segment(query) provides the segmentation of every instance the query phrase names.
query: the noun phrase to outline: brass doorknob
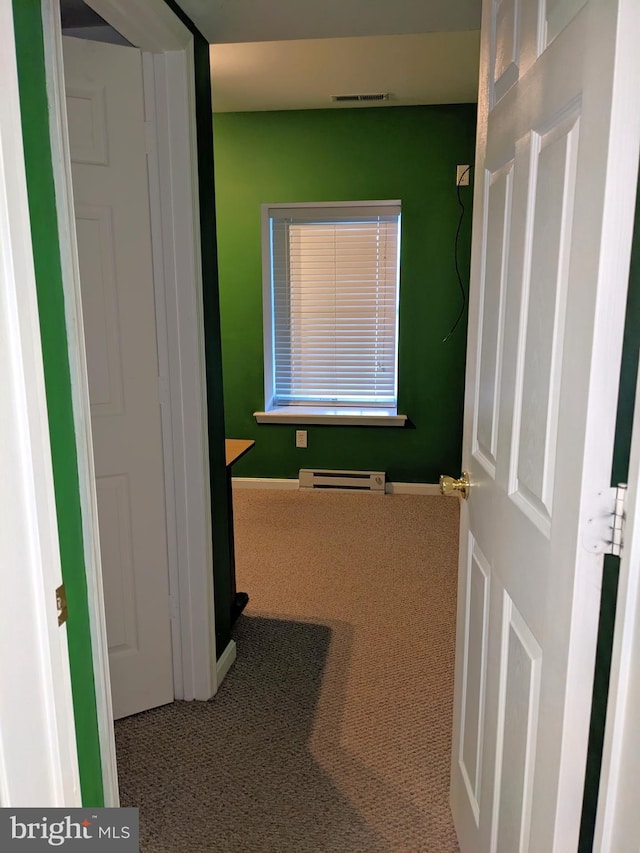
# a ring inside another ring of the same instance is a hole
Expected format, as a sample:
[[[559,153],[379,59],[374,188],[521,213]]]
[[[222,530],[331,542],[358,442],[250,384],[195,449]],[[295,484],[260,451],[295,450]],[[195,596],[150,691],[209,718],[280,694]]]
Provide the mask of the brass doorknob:
[[[468,499],[471,485],[468,471],[463,471],[461,478],[457,479],[447,475],[441,475],[439,482],[441,494],[448,495],[459,491],[464,500]]]

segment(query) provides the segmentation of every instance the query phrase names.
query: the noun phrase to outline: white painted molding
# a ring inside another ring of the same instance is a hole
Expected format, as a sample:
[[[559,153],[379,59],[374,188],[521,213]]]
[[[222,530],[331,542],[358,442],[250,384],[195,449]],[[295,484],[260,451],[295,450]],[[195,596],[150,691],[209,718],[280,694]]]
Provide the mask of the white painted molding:
[[[0,468],[3,477],[0,492],[0,587],[2,591],[2,617],[0,621],[0,681],[4,688],[0,708],[0,805],[4,807],[80,806],[81,796],[66,628],[57,624],[56,590],[62,580],[47,406],[23,147],[12,3],[0,3],[0,77],[3,89],[0,101],[0,388]]]
[[[170,265],[167,261],[173,241],[169,232],[169,243],[166,247],[163,223],[159,153],[159,134],[156,101],[156,87],[160,78],[164,79],[162,66],[155,68],[154,54],[145,52],[142,56],[144,103],[147,145],[147,161],[153,278],[158,364],[159,393],[164,471],[166,532],[169,585],[174,695],[176,699],[185,699],[183,676],[183,656],[180,617],[180,596],[176,494],[174,470],[174,447],[175,439],[172,419],[167,318],[167,288],[165,280],[165,271],[171,277]]]
[[[298,479],[270,478],[254,478],[232,477],[232,483],[234,490],[251,489],[263,489],[296,490],[300,487]],[[424,483],[413,483],[387,482],[385,490],[386,494],[405,494],[441,496],[438,484]]]
[[[640,776],[640,736],[638,728],[640,709],[640,375],[636,387],[635,406],[629,467],[626,515],[620,564],[606,723],[593,850],[597,853],[615,853],[637,846],[640,829],[640,816],[637,804],[637,789]]]
[[[394,410],[382,408],[378,410],[370,409],[357,410],[352,408],[343,410],[314,407],[291,406],[263,411],[257,411],[253,414],[258,424],[280,424],[291,425],[295,424],[324,425],[398,427],[404,427],[408,419],[406,415],[397,415]]]
[[[232,483],[233,489],[260,489],[297,490],[299,487],[299,482],[297,478],[293,479],[273,478],[252,478],[232,477]]]
[[[219,660],[217,662],[217,686],[219,687],[229,671],[231,667],[235,662],[237,654],[237,649],[235,641],[231,640],[225,649]]]
[[[154,138],[148,156],[158,338],[158,348],[167,500],[175,689],[176,699],[208,699],[216,693],[217,683],[214,612],[213,567],[204,340],[195,113],[193,47],[192,40],[185,50],[144,55],[145,107]]]
[[[119,807],[119,797],[104,603],[96,489],[86,355],[84,336],[79,265],[78,261],[65,94],[59,0],[42,0],[44,54],[49,111],[49,127],[57,211],[57,218],[65,309],[72,402],[74,414],[76,447],[89,618],[102,769],[102,777],[105,807]]]

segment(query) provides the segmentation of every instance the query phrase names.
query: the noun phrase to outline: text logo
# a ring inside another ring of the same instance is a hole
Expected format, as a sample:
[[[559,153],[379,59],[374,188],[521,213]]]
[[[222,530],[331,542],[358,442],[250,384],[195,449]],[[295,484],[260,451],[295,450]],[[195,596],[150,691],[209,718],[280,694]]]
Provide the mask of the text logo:
[[[138,809],[133,808],[113,809],[104,808],[100,809],[65,808],[42,809],[26,808],[22,809],[0,808],[0,851],[39,851],[63,848],[87,851],[98,850],[110,850],[122,853],[138,853],[139,820]]]

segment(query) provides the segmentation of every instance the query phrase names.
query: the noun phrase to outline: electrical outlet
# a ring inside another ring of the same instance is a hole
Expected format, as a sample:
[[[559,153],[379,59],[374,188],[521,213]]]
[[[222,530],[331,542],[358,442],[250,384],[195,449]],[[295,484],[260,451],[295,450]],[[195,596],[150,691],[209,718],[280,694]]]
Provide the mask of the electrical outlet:
[[[307,430],[296,430],[295,435],[295,446],[298,448],[307,448]]]
[[[458,165],[456,171],[456,186],[468,186],[470,181],[469,182],[470,166],[468,165]]]

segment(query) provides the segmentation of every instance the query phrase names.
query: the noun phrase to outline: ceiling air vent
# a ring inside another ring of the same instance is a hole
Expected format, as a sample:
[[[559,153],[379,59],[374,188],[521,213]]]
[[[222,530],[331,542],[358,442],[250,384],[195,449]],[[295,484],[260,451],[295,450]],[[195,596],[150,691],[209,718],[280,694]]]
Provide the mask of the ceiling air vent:
[[[335,95],[332,96],[332,102],[375,102],[384,101],[389,99],[389,93],[373,93],[369,94],[357,94]]]

